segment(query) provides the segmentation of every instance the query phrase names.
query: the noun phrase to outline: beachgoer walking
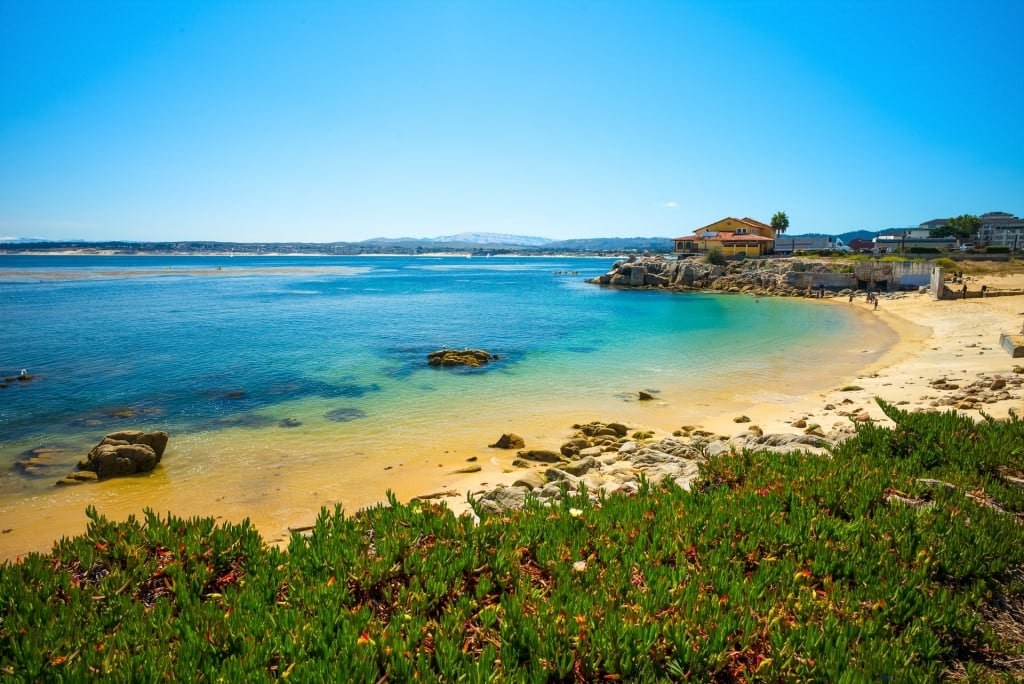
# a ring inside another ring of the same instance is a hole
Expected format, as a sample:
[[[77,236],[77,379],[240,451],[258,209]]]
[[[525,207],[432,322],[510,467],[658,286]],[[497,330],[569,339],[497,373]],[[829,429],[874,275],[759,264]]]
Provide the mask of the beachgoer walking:
[[[968,289],[967,285],[965,282],[961,290],[962,298],[966,300]]]
[[[980,290],[982,298],[986,297],[987,293],[987,285],[982,285]]]
[[[874,300],[874,305],[873,310],[877,310],[878,306],[878,301],[877,296]]]

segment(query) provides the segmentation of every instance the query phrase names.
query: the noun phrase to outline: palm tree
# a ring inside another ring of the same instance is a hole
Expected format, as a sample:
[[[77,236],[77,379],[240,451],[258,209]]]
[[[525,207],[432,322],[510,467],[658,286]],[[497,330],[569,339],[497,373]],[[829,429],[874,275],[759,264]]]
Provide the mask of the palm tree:
[[[783,211],[779,211],[774,214],[771,220],[771,225],[777,236],[785,233],[789,226],[789,220],[787,214]]]

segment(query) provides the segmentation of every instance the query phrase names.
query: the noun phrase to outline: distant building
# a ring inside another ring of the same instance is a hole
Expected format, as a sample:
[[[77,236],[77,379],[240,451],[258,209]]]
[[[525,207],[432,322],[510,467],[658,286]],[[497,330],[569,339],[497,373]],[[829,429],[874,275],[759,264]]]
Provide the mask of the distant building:
[[[1008,247],[1015,250],[1024,248],[1024,219],[1005,212],[991,212],[980,215],[981,226],[979,238],[982,244],[988,246]]]
[[[908,252],[916,248],[946,251],[955,249],[957,245],[956,239],[952,237],[940,238],[929,238],[930,229],[918,227],[887,229],[874,238],[874,250],[883,253]]]
[[[850,249],[856,252],[867,252],[872,251],[875,245],[873,240],[857,238],[849,241],[848,245]]]
[[[711,249],[720,249],[725,256],[732,256],[740,254],[747,256],[762,256],[773,252],[776,237],[775,230],[769,225],[750,218],[737,219],[732,217],[728,217],[698,229],[692,235],[674,238],[674,252],[680,254],[705,253]]]
[[[937,218],[920,224],[920,229],[931,231],[945,226],[949,223],[949,218]]]
[[[781,255],[789,255],[799,252],[826,252],[835,251],[848,252],[853,250],[838,237],[817,235],[803,236],[787,235],[776,238],[775,253]]]

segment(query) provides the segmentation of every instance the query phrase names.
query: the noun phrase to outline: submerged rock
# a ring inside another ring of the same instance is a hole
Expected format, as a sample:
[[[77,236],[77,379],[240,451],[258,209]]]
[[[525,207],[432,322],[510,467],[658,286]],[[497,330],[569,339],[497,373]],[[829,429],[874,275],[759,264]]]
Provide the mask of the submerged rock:
[[[461,350],[456,350],[444,349],[430,353],[427,358],[428,364],[434,366],[462,366],[479,367],[484,365],[492,360],[496,360],[498,357],[484,350],[472,349],[467,349]]]

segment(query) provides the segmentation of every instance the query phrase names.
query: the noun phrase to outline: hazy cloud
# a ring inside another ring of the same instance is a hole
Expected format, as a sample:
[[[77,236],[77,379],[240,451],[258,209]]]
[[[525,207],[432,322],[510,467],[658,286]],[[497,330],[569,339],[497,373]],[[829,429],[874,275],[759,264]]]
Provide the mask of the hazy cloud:
[[[675,201],[666,201],[663,206],[673,209],[678,208],[679,204]]]

